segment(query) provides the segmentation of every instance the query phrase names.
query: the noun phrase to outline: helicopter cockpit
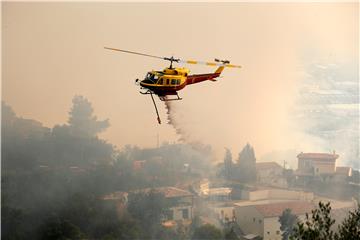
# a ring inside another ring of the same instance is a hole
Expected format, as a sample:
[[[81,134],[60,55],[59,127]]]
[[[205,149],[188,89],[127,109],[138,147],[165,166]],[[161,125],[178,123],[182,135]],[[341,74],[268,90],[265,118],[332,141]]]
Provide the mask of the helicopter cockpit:
[[[158,78],[158,76],[150,72],[148,72],[145,77],[144,82],[146,83],[150,83],[155,84],[157,82]]]

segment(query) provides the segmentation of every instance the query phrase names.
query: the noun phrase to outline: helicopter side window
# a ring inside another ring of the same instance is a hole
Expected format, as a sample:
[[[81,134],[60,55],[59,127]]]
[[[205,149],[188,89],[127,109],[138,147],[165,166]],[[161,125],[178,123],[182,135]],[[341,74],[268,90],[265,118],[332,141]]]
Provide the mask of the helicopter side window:
[[[157,84],[162,85],[163,85],[163,79],[162,78],[158,80]]]
[[[166,79],[166,84],[169,85],[170,83],[170,79]]]
[[[176,82],[177,85],[180,85],[180,81],[179,78]]]
[[[176,85],[176,79],[171,79],[171,85]]]

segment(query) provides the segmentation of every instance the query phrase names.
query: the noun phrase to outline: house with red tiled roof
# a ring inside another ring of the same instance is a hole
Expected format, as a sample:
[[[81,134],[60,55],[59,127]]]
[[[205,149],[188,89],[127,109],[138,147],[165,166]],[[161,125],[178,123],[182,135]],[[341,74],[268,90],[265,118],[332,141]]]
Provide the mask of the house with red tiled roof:
[[[302,176],[312,176],[331,175],[335,173],[335,169],[336,161],[339,157],[339,155],[334,153],[331,154],[327,153],[301,153],[297,155],[298,161],[298,168],[296,172],[297,175]]]
[[[270,186],[283,187],[287,187],[287,182],[285,178],[283,177],[283,173],[284,169],[278,163],[274,162],[257,162],[256,165],[257,182],[264,185]]]
[[[162,194],[165,198],[172,206],[167,210],[166,215],[163,220],[169,224],[168,220],[169,221],[176,221],[181,220],[190,223],[193,216],[193,194],[188,191],[179,188],[173,187],[158,187],[156,188],[148,188],[135,190],[128,192],[114,192],[106,195],[102,197],[103,200],[114,203],[117,208],[118,215],[122,216],[126,210],[128,202],[128,199],[130,199],[131,194],[135,194],[144,193],[146,194],[151,192],[158,193]]]
[[[168,186],[170,187],[165,187],[149,188],[132,191],[131,193],[147,193],[151,191],[163,194],[167,201],[173,203],[177,203],[171,206],[167,212],[164,220],[168,221],[187,220],[191,220],[193,217],[193,194],[188,191],[179,188]]]
[[[280,224],[278,220],[281,215],[285,209],[291,209],[292,213],[296,215],[301,219],[305,218],[305,213],[311,213],[311,210],[315,208],[315,206],[313,203],[306,201],[293,201],[285,202],[262,201],[250,202],[251,201],[243,203],[235,203],[235,213],[236,221],[239,226],[244,233],[245,234],[252,234],[259,237],[264,240],[281,240],[282,238],[280,228]]]

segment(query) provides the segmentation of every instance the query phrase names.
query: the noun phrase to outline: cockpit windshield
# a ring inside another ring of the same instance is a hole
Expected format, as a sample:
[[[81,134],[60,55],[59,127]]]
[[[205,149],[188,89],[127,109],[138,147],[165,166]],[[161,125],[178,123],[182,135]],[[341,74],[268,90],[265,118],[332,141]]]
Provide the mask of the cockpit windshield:
[[[146,77],[145,75],[145,80],[148,80],[154,83],[156,83],[158,79],[158,76],[154,75],[156,74],[151,73],[147,73]]]

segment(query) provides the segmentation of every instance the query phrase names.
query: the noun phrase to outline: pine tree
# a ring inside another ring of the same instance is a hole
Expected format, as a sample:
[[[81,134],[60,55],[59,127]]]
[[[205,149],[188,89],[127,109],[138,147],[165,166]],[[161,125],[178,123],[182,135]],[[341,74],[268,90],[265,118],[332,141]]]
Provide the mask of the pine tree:
[[[256,181],[256,160],[254,150],[252,146],[248,143],[242,150],[239,154],[237,166],[238,170],[238,174],[239,174],[237,178],[242,181],[247,182],[252,182]]]
[[[281,224],[280,229],[282,232],[282,240],[288,240],[291,235],[293,234],[295,225],[298,221],[298,217],[296,215],[292,214],[291,209],[285,209],[282,214],[279,218],[279,223]]]
[[[224,159],[224,174],[226,179],[231,179],[232,177],[232,171],[233,167],[232,156],[231,151],[227,148],[226,147],[226,151]]]
[[[95,137],[99,133],[109,127],[109,123],[107,119],[102,121],[97,120],[97,116],[93,116],[93,109],[91,104],[85,97],[81,96],[75,96],[72,101],[73,105],[71,111],[70,109],[68,123],[73,134],[80,136],[89,137]]]

